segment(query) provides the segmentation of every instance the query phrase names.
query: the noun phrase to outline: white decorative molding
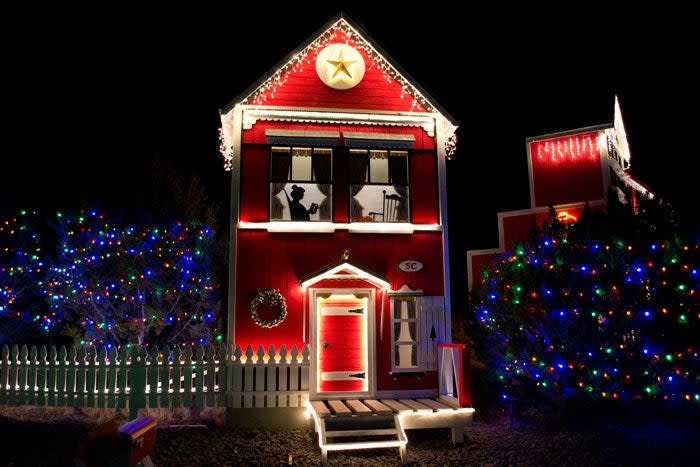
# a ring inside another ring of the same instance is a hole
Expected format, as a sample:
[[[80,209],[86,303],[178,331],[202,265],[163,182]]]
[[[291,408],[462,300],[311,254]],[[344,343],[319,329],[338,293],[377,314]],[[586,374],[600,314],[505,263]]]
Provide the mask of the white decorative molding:
[[[340,131],[336,130],[329,131],[325,130],[305,130],[283,129],[268,129],[264,130],[267,137],[284,137],[307,138],[327,138],[331,139],[340,137]]]
[[[269,121],[282,121],[314,123],[372,125],[377,126],[405,126],[422,127],[430,137],[435,137],[435,114],[429,113],[387,113],[357,112],[326,110],[309,110],[253,107],[243,106],[243,130],[251,129],[258,120]]]
[[[392,141],[408,141],[412,142],[415,141],[415,135],[411,134],[403,134],[381,133],[358,132],[348,131],[343,131],[344,138],[349,139],[381,140]]]
[[[237,224],[237,228],[243,230],[259,229],[277,233],[331,233],[337,230],[347,230],[351,233],[362,233],[411,234],[416,231],[434,231],[438,232],[443,230],[441,225],[436,224],[426,224],[366,222],[352,223],[312,222],[296,222],[292,221],[274,222],[246,222],[242,221]]]
[[[424,295],[423,289],[419,289],[413,290],[409,286],[405,284],[397,290],[392,290],[387,293],[390,295],[403,295],[416,296],[420,296]]]
[[[390,289],[390,284],[383,279],[369,272],[363,270],[347,262],[344,262],[324,272],[306,280],[301,285],[302,288],[306,288],[324,279],[350,280],[358,279],[365,280],[383,289]]]

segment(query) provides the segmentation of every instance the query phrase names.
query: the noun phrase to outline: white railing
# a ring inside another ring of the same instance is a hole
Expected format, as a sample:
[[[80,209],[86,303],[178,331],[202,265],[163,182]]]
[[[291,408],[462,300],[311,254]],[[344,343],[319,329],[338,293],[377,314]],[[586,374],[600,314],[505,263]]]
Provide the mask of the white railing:
[[[273,345],[266,352],[261,345],[255,353],[250,346],[243,352],[240,346],[226,348],[198,347],[194,353],[191,347],[158,349],[134,348],[90,348],[42,347],[12,346],[12,350],[5,344],[0,355],[0,403],[10,404],[67,407],[128,408],[134,418],[139,408],[207,407],[300,407],[308,397],[309,347],[305,345],[300,353],[295,345],[289,351],[282,345],[278,352]]]
[[[471,373],[469,348],[467,344],[447,343],[439,343],[438,348],[440,349],[439,368],[439,396],[448,400],[460,407],[471,407]]]

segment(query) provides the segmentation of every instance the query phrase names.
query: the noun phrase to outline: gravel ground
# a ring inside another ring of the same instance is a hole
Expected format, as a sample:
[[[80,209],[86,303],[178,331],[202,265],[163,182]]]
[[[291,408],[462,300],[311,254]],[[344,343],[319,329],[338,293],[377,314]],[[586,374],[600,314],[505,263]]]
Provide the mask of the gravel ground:
[[[407,466],[498,465],[569,465],[573,466],[624,465],[700,465],[700,429],[694,424],[649,424],[630,427],[613,423],[587,425],[576,429],[548,430],[535,423],[485,423],[476,421],[467,431],[465,444],[452,447],[448,430],[409,430]],[[242,466],[320,465],[320,454],[316,436],[311,429],[282,431],[234,430],[213,426],[189,426],[167,425],[165,421],[158,429],[156,453],[153,460],[157,466]],[[26,465],[37,466],[72,465],[72,454],[77,443],[96,422],[95,417],[84,413],[53,417],[39,421],[29,416],[22,419],[8,418],[8,410],[0,411],[0,465]],[[329,453],[329,465],[392,466],[401,465],[397,449],[372,450]]]
[[[700,465],[700,433],[697,428],[685,425],[648,426],[631,429],[616,425],[584,429],[551,432],[537,426],[516,423],[490,424],[476,422],[466,432],[467,438],[464,444],[454,447],[449,443],[449,430],[419,430],[409,431],[407,466],[504,465],[569,465],[573,466],[626,465]],[[316,437],[311,430],[277,431],[231,431],[220,428],[164,428],[158,432],[158,448],[153,462],[160,466],[182,465],[185,458],[187,465],[319,465],[320,451],[316,444]],[[401,466],[397,449],[378,449],[376,450],[336,452],[329,453],[329,466]]]

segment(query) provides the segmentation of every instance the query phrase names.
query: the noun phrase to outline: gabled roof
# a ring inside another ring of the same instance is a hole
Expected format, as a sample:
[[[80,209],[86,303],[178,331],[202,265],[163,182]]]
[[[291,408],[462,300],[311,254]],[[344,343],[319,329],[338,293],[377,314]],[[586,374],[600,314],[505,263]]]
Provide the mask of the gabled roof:
[[[385,279],[364,269],[362,269],[352,264],[345,259],[342,259],[328,265],[320,270],[314,272],[300,279],[301,287],[305,288],[326,279],[347,280],[351,280],[358,279],[367,281],[378,287],[388,289],[390,286],[389,282]]]
[[[413,97],[417,103],[430,112],[437,112],[455,128],[458,124],[456,119],[452,116],[428,93],[370,37],[365,30],[345,13],[341,11],[315,32],[302,44],[287,57],[276,64],[272,69],[233,100],[221,110],[221,114],[226,114],[238,104],[254,104],[258,96],[277,85],[280,80],[284,81],[285,74],[302,64],[307,55],[326,43],[337,29],[341,30],[371,57],[394,79],[401,85],[405,92]]]

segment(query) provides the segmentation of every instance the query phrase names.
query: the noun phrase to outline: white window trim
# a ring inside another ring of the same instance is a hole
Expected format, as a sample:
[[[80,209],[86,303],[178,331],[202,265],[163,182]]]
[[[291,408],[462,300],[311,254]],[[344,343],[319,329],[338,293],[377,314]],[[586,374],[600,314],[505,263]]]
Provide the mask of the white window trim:
[[[389,294],[390,304],[391,349],[391,363],[392,373],[413,373],[425,371],[421,352],[423,351],[421,343],[421,333],[425,331],[420,328],[420,312],[416,298],[418,295],[407,295]],[[414,342],[416,349],[416,367],[400,367],[396,366],[396,346],[398,345],[395,334],[395,323],[399,322],[416,322]],[[401,319],[396,319],[394,304],[396,300],[405,301],[413,301],[415,309],[415,318]]]

